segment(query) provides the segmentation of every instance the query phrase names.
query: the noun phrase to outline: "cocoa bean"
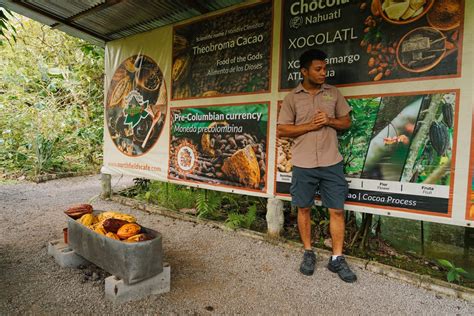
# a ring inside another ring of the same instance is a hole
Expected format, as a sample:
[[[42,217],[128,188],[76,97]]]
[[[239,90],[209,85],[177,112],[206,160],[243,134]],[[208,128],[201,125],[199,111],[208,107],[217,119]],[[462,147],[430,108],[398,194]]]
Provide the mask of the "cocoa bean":
[[[375,63],[375,61],[374,57],[370,57],[372,58],[369,58],[368,65],[370,68],[374,67]]]
[[[378,81],[382,79],[383,75],[383,73],[381,72],[379,73],[375,76],[373,80],[376,81]]]

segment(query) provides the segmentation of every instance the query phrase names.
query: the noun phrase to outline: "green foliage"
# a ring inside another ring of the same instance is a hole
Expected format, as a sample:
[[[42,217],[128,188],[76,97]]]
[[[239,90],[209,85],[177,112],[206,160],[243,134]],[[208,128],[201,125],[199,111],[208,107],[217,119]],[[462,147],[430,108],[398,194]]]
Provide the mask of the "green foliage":
[[[234,212],[229,213],[228,216],[227,220],[225,222],[227,227],[234,229],[241,227],[248,229],[251,227],[251,226],[255,221],[257,217],[257,208],[256,204],[254,204],[249,207],[248,208],[246,214],[242,214]]]
[[[12,22],[12,15],[10,11],[5,9],[6,8],[0,8],[0,45],[1,47],[4,43],[4,39],[5,40],[12,46],[12,42],[16,42],[16,34],[17,36],[16,28]]]
[[[169,209],[177,211],[184,208],[191,208],[195,206],[197,194],[193,188],[157,181],[150,181],[149,184],[140,183],[141,188],[134,187],[137,193],[137,198],[152,203],[162,206]]]
[[[16,29],[16,41],[8,45],[0,45],[0,66],[2,70],[0,74],[0,171],[7,174],[32,176],[44,173],[95,170],[101,165],[103,134],[103,84],[104,50],[28,19],[14,15],[11,26]]]
[[[366,157],[367,146],[370,142],[373,127],[378,113],[380,102],[380,98],[371,98],[369,99],[350,99],[348,101],[353,110],[351,112],[352,123],[351,128],[346,131],[339,136],[339,145],[341,153],[344,158],[344,165],[346,174],[353,177],[360,176],[363,166],[365,155]]]
[[[196,203],[196,207],[198,214],[198,218],[211,218],[216,217],[216,214],[220,207],[222,202],[222,195],[220,192],[208,190],[202,190],[197,194]]]
[[[454,264],[447,260],[443,259],[439,259],[437,260],[440,266],[444,268],[447,272],[447,280],[448,282],[452,282],[457,281],[455,282],[461,283],[462,278],[473,279],[474,279],[474,275],[471,274],[467,272],[467,271],[460,267],[455,267]]]

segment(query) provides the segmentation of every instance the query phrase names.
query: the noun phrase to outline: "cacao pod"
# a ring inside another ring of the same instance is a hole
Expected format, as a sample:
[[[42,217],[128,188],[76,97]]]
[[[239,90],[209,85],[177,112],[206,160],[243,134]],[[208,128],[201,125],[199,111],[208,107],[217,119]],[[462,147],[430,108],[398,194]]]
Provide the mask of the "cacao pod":
[[[113,218],[117,219],[124,220],[131,223],[136,222],[136,218],[130,215],[112,211],[105,211],[107,212],[103,212],[98,215],[98,219],[99,221],[103,221],[109,218]]]
[[[129,222],[124,220],[112,218],[108,218],[103,222],[103,226],[107,232],[117,233],[118,229],[124,225],[129,223]]]
[[[104,236],[117,240],[121,240],[120,239],[115,233],[109,232]]]
[[[120,239],[127,239],[131,237],[140,233],[141,229],[141,227],[137,224],[133,223],[129,223],[124,225],[118,229],[117,234]]]
[[[432,146],[438,154],[438,155],[442,156],[445,152],[448,147],[449,141],[448,129],[446,125],[442,123],[434,122],[432,122],[429,132],[429,136]]]
[[[123,241],[128,242],[137,242],[144,241],[152,239],[150,236],[144,233],[142,233],[130,237]]]
[[[77,204],[79,205],[74,205],[68,208],[64,213],[74,219],[77,219],[82,217],[83,215],[92,213],[93,212],[93,208],[92,205],[88,204]]]
[[[107,233],[105,229],[100,225],[99,225],[93,230],[97,233],[102,235],[106,235]]]
[[[453,114],[454,116],[452,104],[447,103],[443,103],[442,108],[443,120],[445,124],[446,124],[448,128],[452,128],[454,123],[454,119]]]
[[[97,218],[92,214],[86,214],[81,217],[81,218],[77,220],[79,223],[88,227],[97,222]]]

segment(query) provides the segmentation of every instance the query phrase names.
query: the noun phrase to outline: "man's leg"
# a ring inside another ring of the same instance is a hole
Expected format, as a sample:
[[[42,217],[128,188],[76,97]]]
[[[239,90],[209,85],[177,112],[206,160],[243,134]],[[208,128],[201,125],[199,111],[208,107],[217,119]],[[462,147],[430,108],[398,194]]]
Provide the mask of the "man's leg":
[[[312,249],[311,244],[311,221],[310,216],[311,208],[302,208],[298,207],[298,217],[297,219],[298,223],[298,227],[301,239],[305,250],[310,250]]]
[[[310,215],[311,209],[310,207],[302,208],[298,207],[298,227],[305,251],[304,253],[303,260],[300,266],[300,272],[308,276],[313,274],[314,272],[316,261],[316,256],[312,249],[311,244],[311,222]]]
[[[298,206],[298,227],[301,239],[305,250],[304,253],[303,260],[300,266],[300,272],[308,276],[313,274],[314,272],[316,261],[316,256],[311,247],[311,207],[314,203],[314,196],[318,183],[317,181],[311,178],[312,169],[299,168],[295,166],[293,170],[292,184],[290,190],[292,198],[292,204]]]
[[[330,232],[332,240],[333,256],[329,259],[328,268],[331,271],[337,273],[342,280],[349,283],[357,281],[357,276],[353,273],[347,264],[343,255],[342,256],[343,250],[344,236],[345,230],[344,213],[342,210],[334,209],[329,209],[330,217]]]
[[[329,208],[330,218],[330,232],[332,240],[332,248],[334,256],[339,256],[343,254],[343,248],[345,228],[344,214],[343,210],[333,209]]]

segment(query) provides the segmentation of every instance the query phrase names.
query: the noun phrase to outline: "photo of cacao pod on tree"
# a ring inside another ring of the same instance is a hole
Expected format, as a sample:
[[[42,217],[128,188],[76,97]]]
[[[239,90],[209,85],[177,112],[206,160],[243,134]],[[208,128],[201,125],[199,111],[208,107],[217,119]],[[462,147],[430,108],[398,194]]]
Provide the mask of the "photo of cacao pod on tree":
[[[170,145],[169,178],[197,182],[262,191],[266,188],[268,110],[268,104],[250,104],[244,105],[221,106],[192,108],[177,108],[171,110],[171,134]]]
[[[361,178],[382,180],[445,185],[449,185],[451,168],[452,145],[456,97],[454,92],[447,93],[418,95],[390,96],[380,98],[380,106],[373,129],[361,174]],[[358,126],[357,120],[352,124]],[[353,172],[352,176],[358,174]]]

